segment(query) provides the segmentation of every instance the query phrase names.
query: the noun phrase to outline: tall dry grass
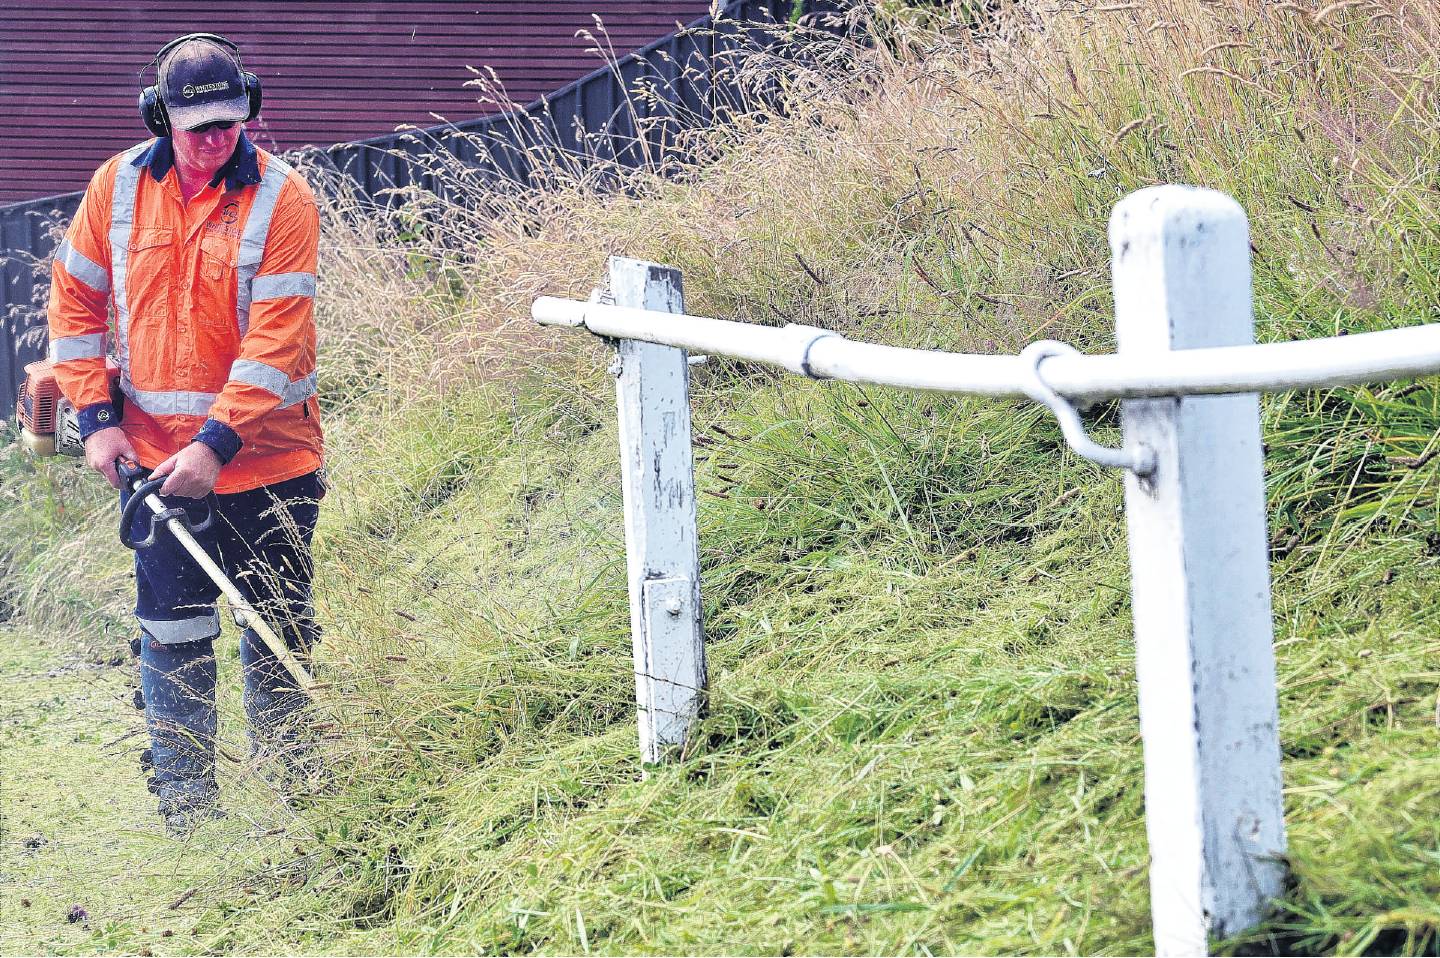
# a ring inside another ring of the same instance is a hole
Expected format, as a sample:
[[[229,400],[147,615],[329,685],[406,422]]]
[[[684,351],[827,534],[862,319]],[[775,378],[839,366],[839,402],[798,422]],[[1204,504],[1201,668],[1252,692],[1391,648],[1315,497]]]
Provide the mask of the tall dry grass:
[[[1423,3],[1266,4],[1252,0],[1159,0],[1118,4],[1003,2],[978,15],[965,3],[946,13],[876,12],[845,39],[812,32],[806,56],[748,63],[749,90],[780,86],[778,105],[750,96],[723,129],[692,132],[689,153],[711,158],[703,173],[575,167],[571,158],[537,156],[545,188],[529,191],[477,182],[449,164],[432,165],[448,202],[401,207],[423,229],[424,249],[384,265],[372,236],[335,236],[329,268],[347,290],[406,276],[405,291],[377,289],[329,316],[332,331],[352,328],[421,292],[442,293],[440,315],[419,324],[419,336],[435,343],[435,366],[464,368],[498,327],[522,336],[527,306],[537,292],[584,296],[608,253],[672,261],[686,270],[697,309],[764,322],[808,320],[955,347],[1010,351],[1042,332],[1099,344],[1107,334],[1094,320],[1106,307],[1105,245],[1099,241],[1108,209],[1126,192],[1162,181],[1190,182],[1231,192],[1252,216],[1259,272],[1274,275],[1278,295],[1301,283],[1331,297],[1338,311],[1371,320],[1377,304],[1420,304],[1435,288],[1399,269],[1435,212],[1429,158],[1436,150],[1436,10]],[[1305,333],[1286,321],[1287,303],[1262,301],[1265,336]],[[378,326],[412,335],[416,323],[384,321]]]

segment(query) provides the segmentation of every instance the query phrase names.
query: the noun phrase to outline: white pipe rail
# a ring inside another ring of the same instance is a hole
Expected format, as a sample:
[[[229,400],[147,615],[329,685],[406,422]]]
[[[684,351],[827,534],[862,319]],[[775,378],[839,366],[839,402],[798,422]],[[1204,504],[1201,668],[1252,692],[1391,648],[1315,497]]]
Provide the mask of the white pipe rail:
[[[1000,356],[911,349],[854,341],[835,333],[800,325],[777,327],[542,296],[533,302],[532,317],[542,325],[580,327],[597,335],[622,340],[636,340],[775,365],[818,378],[969,395],[1020,398],[1027,397],[1028,363],[1018,356]],[[1180,350],[1151,356],[1097,355],[1054,356],[1043,361],[1043,378],[1055,391],[1081,406],[1108,399],[1265,392],[1387,381],[1440,373],[1440,323],[1344,336],[1264,344]]]
[[[541,296],[531,311],[539,324],[574,327],[618,341],[617,385],[642,756],[661,761],[686,741],[688,723],[702,708],[705,676],[689,435],[686,350],[773,364],[809,377],[978,396],[1027,397],[1052,409],[1076,452],[1104,465],[1124,467],[1151,882],[1151,905],[1157,955],[1204,955],[1211,935],[1228,936],[1253,926],[1283,889],[1286,852],[1258,393],[1410,378],[1440,372],[1440,325],[1254,346],[1248,223],[1235,201],[1213,191],[1165,185],[1140,191],[1120,201],[1109,221],[1118,354],[1084,356],[1059,343],[1034,342],[1019,356],[957,354],[862,343],[810,326],[773,327],[685,315],[678,271],[652,263],[612,259],[609,296],[586,302]],[[1108,399],[1122,402],[1124,447],[1107,450],[1087,438],[1074,407]]]

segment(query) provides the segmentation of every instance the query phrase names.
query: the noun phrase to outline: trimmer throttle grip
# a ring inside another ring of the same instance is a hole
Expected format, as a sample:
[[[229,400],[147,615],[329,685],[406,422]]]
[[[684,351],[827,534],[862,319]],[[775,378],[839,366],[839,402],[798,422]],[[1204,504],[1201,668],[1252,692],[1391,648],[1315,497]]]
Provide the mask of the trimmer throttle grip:
[[[124,484],[129,488],[135,479],[143,478],[148,473],[139,463],[122,456],[115,459],[116,470]]]

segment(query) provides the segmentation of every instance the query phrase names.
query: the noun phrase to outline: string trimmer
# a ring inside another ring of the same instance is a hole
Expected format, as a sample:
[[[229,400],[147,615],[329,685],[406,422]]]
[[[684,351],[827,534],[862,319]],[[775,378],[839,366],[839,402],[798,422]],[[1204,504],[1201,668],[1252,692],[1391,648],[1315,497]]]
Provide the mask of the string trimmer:
[[[165,481],[165,477],[151,478],[137,463],[122,458],[116,460],[117,470],[122,480],[132,492],[120,519],[120,537],[123,544],[134,550],[147,548],[154,544],[158,531],[157,526],[163,524],[201,567],[230,602],[238,626],[253,630],[289,672],[303,692],[312,697],[314,681],[280,637],[275,633],[198,542],[192,533],[207,530],[215,520],[218,504],[213,492],[204,500],[206,509],[204,517],[193,524],[185,509],[167,507],[156,494]],[[135,515],[142,503],[152,511],[148,534],[138,541],[132,537],[131,530]]]

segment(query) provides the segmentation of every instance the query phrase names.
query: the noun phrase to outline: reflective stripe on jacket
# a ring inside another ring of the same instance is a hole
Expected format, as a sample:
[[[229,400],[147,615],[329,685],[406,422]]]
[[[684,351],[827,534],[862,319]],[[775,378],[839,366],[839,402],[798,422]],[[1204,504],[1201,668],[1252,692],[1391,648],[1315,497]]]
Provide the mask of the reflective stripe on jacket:
[[[82,434],[115,422],[103,366],[107,336],[112,336],[126,400],[121,424],[145,467],[153,467],[198,438],[227,460],[215,489],[219,493],[240,492],[314,471],[322,465],[322,438],[316,395],[316,339],[313,315],[319,220],[312,192],[298,172],[242,137],[235,155],[214,182],[184,204],[168,140],[145,142],[106,162],[95,174],[54,261],[49,309],[51,352],[60,388],[81,412]],[[114,330],[107,329],[107,305],[114,303]]]

